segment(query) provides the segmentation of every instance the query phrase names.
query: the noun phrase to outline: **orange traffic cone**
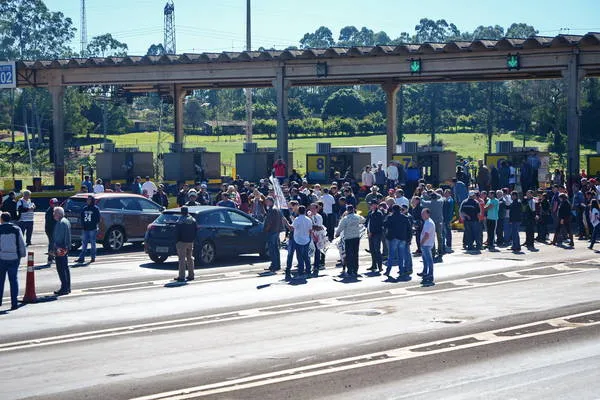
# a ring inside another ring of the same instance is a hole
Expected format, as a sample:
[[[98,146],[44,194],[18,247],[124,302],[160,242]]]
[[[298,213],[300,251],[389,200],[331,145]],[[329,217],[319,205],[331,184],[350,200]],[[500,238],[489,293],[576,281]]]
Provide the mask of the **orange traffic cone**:
[[[23,303],[33,303],[37,302],[37,298],[35,288],[34,262],[34,253],[29,251],[27,259],[27,270],[26,287],[25,294],[23,298]]]

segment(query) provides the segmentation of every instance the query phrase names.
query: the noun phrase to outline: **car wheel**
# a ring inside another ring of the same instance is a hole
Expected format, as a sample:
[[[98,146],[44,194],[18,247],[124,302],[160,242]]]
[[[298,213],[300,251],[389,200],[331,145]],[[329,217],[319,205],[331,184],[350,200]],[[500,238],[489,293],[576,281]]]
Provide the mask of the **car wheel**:
[[[160,255],[151,253],[150,255],[149,253],[149,257],[154,263],[159,264],[163,264],[166,260],[169,257],[166,255]]]
[[[196,264],[203,266],[212,264],[216,259],[216,249],[214,243],[206,241],[201,244],[199,249],[196,253]]]
[[[113,251],[117,251],[121,250],[126,241],[125,232],[120,228],[111,228],[106,234],[104,241],[104,247],[108,250]]]
[[[83,242],[77,241],[73,241],[71,244],[71,251],[76,251],[81,247],[82,243]]]

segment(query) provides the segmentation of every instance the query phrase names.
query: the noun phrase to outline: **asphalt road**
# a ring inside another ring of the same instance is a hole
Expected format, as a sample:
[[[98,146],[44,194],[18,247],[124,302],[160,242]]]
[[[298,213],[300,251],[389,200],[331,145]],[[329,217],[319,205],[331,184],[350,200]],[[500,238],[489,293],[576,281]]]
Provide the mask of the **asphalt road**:
[[[335,250],[329,251],[322,277],[286,284],[280,276],[260,276],[267,264],[252,255],[224,261],[215,267],[197,270],[197,280],[182,285],[172,281],[177,267],[173,259],[157,268],[135,247],[116,254],[102,253],[96,263],[72,268],[73,294],[7,312],[7,290],[0,313],[0,399],[322,399],[540,399],[600,399],[596,384],[600,369],[600,285],[598,253],[587,250],[585,242],[577,242],[574,251],[541,245],[539,252],[515,255],[508,251],[470,255],[458,250],[435,266],[436,287],[422,289],[417,282],[392,283],[379,276],[364,275],[356,282],[339,281]],[[37,295],[48,296],[58,285],[55,269],[43,266],[43,237],[35,236]],[[368,255],[361,251],[362,272],[370,264]],[[421,260],[414,258],[416,271]],[[23,268],[20,283],[26,282]]]

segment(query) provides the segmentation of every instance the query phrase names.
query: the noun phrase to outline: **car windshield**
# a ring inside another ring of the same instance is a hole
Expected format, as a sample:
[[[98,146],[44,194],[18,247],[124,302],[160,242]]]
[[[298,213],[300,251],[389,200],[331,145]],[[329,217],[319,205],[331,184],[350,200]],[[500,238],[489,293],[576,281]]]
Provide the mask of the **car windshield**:
[[[177,223],[182,214],[177,213],[162,213],[155,221],[155,223],[160,224],[173,224]]]

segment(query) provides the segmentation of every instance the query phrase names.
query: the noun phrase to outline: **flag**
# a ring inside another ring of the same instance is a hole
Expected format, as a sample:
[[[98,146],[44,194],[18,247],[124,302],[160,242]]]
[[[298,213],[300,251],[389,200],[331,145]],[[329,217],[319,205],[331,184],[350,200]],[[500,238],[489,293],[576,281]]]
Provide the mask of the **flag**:
[[[275,201],[274,208],[279,209],[287,209],[288,207],[287,202],[284,195],[278,179],[270,175],[269,179],[273,187],[275,195]]]

